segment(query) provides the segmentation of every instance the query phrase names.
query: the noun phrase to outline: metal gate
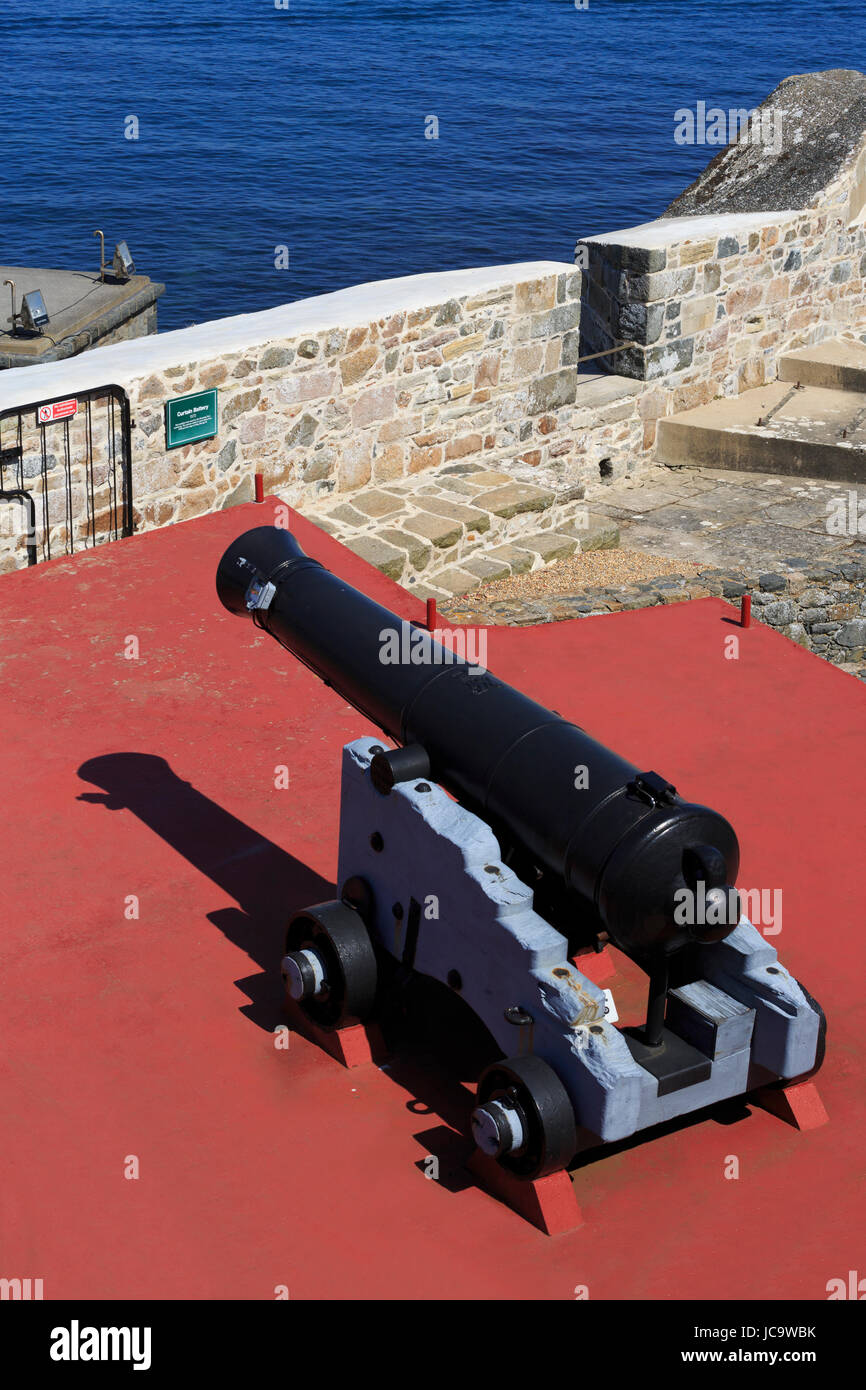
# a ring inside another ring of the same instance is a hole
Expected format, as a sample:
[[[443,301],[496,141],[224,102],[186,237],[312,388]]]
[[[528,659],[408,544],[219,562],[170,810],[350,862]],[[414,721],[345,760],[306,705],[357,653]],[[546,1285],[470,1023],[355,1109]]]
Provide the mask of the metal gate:
[[[77,393],[76,397],[56,398],[0,410],[0,569],[19,568],[25,557],[29,566],[58,555],[67,555],[134,533],[132,488],[129,402],[124,390],[112,384]]]

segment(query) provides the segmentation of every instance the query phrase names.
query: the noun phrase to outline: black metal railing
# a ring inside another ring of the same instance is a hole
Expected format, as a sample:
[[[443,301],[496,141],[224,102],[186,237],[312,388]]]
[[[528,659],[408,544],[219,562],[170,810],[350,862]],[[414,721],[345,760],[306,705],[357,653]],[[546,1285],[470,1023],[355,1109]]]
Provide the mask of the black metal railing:
[[[70,554],[134,533],[131,460],[130,407],[125,391],[114,384],[78,392],[75,397],[56,397],[0,411],[0,502],[24,506],[27,520],[26,561],[30,566],[59,554]],[[20,529],[11,533],[20,538]]]

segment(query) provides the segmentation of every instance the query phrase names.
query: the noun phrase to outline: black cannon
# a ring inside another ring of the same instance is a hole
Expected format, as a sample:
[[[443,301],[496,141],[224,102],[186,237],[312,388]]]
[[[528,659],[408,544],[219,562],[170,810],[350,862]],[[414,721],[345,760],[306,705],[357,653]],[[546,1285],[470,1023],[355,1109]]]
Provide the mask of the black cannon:
[[[419,630],[412,638],[411,664],[384,664],[380,659],[384,637],[402,625],[395,615],[358,592],[303,552],[289,531],[264,526],[241,536],[226,552],[217,571],[220,601],[232,612],[248,615],[405,750],[383,755],[373,777],[432,776],[494,827],[505,842],[554,875],[572,895],[573,939],[579,923],[607,933],[616,945],[639,959],[669,953],[691,942],[722,939],[738,922],[740,905],[728,890],[738,873],[739,849],[733,829],[719,813],[681,800],[670,783],[654,772],[642,772],[576,726],[458,656],[445,664],[433,649],[434,637]],[[719,892],[723,921],[681,926],[674,920],[676,889],[696,888],[699,881]],[[250,583],[275,588],[267,606],[249,606]]]
[[[637,1121],[635,1078],[659,1097],[695,1087],[694,1109],[730,1089],[730,1078],[712,1087],[714,1053],[721,1032],[736,1042],[772,1032],[753,998],[756,955],[771,950],[761,938],[743,941],[740,903],[735,887],[740,852],[733,828],[719,812],[682,800],[665,777],[630,764],[578,727],[442,645],[428,632],[404,622],[305,555],[289,531],[265,525],[244,533],[226,550],[217,569],[217,594],[228,611],[249,617],[376,725],[398,748],[375,745],[355,759],[375,797],[386,799],[404,790],[407,826],[433,781],[449,791],[468,815],[466,835],[479,821],[495,835],[503,867],[484,866],[502,880],[510,874],[529,897],[533,928],[542,940],[545,924],[563,940],[555,986],[567,981],[583,1002],[568,1025],[567,1048],[587,1029],[589,1051],[603,1039],[620,1059],[619,1102],[612,1082],[591,1095],[591,1079],[575,1080],[563,1058],[563,1019],[557,1013],[558,1040],[545,1048],[537,1001],[550,1013],[550,981],[541,980],[550,945],[528,952],[526,969],[533,985],[520,992],[514,973],[510,1024],[522,1015],[534,1024],[534,1058],[514,1059],[505,1100],[482,1079],[475,1137],[523,1177],[562,1167],[580,1143],[621,1136],[665,1116],[645,1105]],[[391,913],[398,870],[388,878],[375,854],[378,832],[371,824],[363,834],[374,850],[370,865],[350,867],[355,892],[299,916],[290,926],[284,970],[291,992],[319,1023],[334,1027],[371,1011],[376,994],[375,954],[395,951],[390,925],[379,922],[371,899],[386,899]],[[651,976],[646,1021],[641,1029],[611,1030],[599,989],[570,967],[573,954],[611,942]],[[803,1073],[818,1055],[818,1012],[803,993],[794,1006],[802,1025],[795,1039],[775,1037],[762,1063],[746,1056],[737,1085],[742,1091],[761,1069],[772,1078]],[[427,931],[420,948],[417,913],[413,931],[401,929],[399,958],[471,996],[464,970],[445,967],[456,941],[445,930]],[[409,629],[403,660],[384,660],[385,642]],[[701,1045],[700,1011],[716,1007],[712,1045]],[[485,983],[478,980],[473,1006],[492,1028]],[[725,1014],[725,998],[743,1015],[736,1038]],[[404,919],[419,905],[407,886]],[[474,924],[468,920],[454,930],[471,939]],[[690,990],[716,990],[700,1003]]]

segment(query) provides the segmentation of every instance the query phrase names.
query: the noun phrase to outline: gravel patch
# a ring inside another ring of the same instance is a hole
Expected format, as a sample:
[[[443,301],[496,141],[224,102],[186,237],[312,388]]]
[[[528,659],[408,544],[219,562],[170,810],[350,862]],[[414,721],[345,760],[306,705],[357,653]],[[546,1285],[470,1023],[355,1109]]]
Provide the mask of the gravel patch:
[[[666,558],[633,549],[605,549],[576,555],[535,571],[494,581],[477,587],[460,596],[479,602],[514,599],[531,599],[542,596],[569,595],[582,588],[636,583],[670,575],[693,577],[706,567],[694,562]]]

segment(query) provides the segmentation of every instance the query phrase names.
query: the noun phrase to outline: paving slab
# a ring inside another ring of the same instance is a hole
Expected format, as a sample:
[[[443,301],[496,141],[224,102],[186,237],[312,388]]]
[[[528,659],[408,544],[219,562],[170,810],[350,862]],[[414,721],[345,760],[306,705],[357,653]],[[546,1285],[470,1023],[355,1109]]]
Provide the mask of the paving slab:
[[[689,470],[658,465],[642,476],[588,489],[587,504],[595,515],[603,513],[616,520],[620,546],[659,555],[692,559],[712,565],[747,564],[748,568],[766,568],[786,555],[806,560],[843,553],[866,538],[866,506],[860,521],[864,532],[856,532],[856,503],[866,499],[854,480],[829,482],[825,479],[780,477],[762,473],[715,469]],[[707,486],[697,494],[687,483],[696,477]],[[833,528],[832,519],[841,515],[846,519],[843,532]]]
[[[755,522],[746,524],[736,529],[726,527],[721,542],[726,562],[749,565],[759,556],[766,561],[776,560],[785,561],[791,558],[806,559],[824,558],[849,548],[851,542],[809,531],[800,530],[767,522]]]

